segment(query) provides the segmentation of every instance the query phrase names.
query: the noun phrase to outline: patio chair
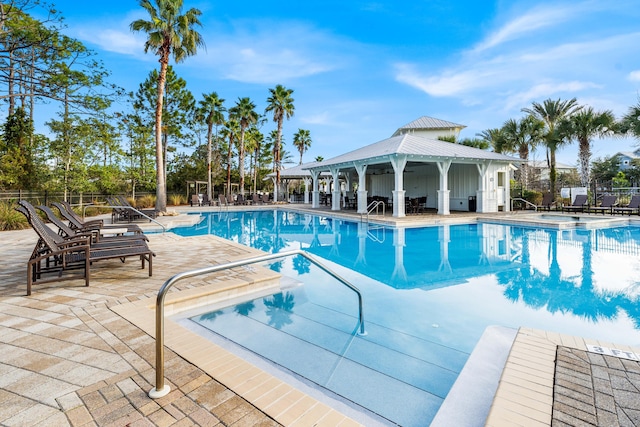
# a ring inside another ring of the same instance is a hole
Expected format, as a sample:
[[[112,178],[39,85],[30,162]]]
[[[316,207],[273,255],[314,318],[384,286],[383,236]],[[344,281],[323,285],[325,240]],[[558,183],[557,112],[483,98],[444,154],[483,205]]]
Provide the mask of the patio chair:
[[[202,197],[201,205],[203,206],[208,205],[206,206],[211,206],[214,202],[213,200],[209,199],[209,197],[207,193],[204,193]]]
[[[244,195],[240,194],[239,193],[236,197],[235,205],[244,205],[245,203]]]
[[[259,195],[256,193],[255,192],[252,196],[252,204],[255,205],[262,204],[262,200],[261,200]]]
[[[584,212],[584,210],[587,204],[588,198],[587,200],[587,195],[576,195],[576,196],[572,204],[572,205],[562,207],[562,212]]]
[[[624,206],[613,206],[613,213],[616,214],[620,213],[621,214],[628,214],[629,216],[633,213],[640,214],[640,195],[633,195],[628,205]]]
[[[149,276],[152,276],[152,259],[155,255],[144,242],[139,245],[121,247],[117,246],[94,248],[90,246],[90,237],[86,236],[66,239],[56,233],[44,223],[39,216],[25,207],[24,203],[19,202],[19,206],[15,209],[23,214],[39,238],[27,264],[27,295],[31,295],[33,284],[81,278],[85,280],[85,286],[89,286],[90,272],[91,263],[102,260],[111,259],[120,259],[123,263],[127,257],[140,257],[143,270],[148,261]],[[80,274],[66,274],[68,271],[80,270]],[[54,277],[43,278],[43,275],[54,274]]]
[[[551,206],[555,204],[553,194],[549,192],[543,194],[543,197],[541,202],[540,205],[536,205],[536,209],[539,210],[543,210],[550,211],[551,207]]]
[[[262,202],[263,204],[267,204],[271,203],[269,198],[269,194],[267,193],[266,193],[262,195]]]
[[[617,202],[617,196],[613,195],[604,195],[601,202],[600,206],[594,206],[589,208],[589,213],[593,212],[596,213],[601,212],[604,216],[605,212],[612,214],[613,212],[613,208]]]
[[[218,196],[219,202],[219,206],[228,206],[228,202],[226,196],[221,194]]]
[[[154,218],[158,217],[155,208],[151,209],[140,209],[133,206],[124,195],[117,195],[116,197],[120,202],[121,206],[124,206],[129,212],[129,219],[141,219],[143,218],[148,219],[145,217]]]
[[[69,222],[69,227],[73,229],[84,230],[91,230],[107,232],[110,230],[119,230],[126,229],[128,233],[141,234],[143,230],[137,225],[133,224],[121,225],[104,225],[104,220],[93,220],[85,221],[77,214],[75,212],[67,202],[54,202],[53,204],[59,211],[62,217]]]
[[[36,208],[44,213],[47,218],[54,226],[58,228],[58,234],[67,239],[79,237],[90,237],[90,247],[97,248],[109,246],[122,246],[142,244],[149,239],[143,234],[119,235],[105,237],[98,232],[92,232],[91,230],[85,231],[71,228],[58,218],[50,208],[46,206],[39,206]],[[35,211],[32,205],[25,201],[19,203],[24,207],[29,210],[30,215],[34,215]]]
[[[191,197],[190,203],[191,207],[196,206],[200,206],[201,203],[198,194],[192,194]]]

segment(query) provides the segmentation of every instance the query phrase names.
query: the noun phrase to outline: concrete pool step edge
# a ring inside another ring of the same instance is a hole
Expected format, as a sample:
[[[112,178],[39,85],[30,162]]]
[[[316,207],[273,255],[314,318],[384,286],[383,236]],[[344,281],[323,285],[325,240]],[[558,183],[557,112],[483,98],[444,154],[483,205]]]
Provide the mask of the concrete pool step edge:
[[[165,317],[165,347],[196,366],[283,425],[290,425],[295,422],[319,426],[361,426],[362,424],[302,392],[219,346]],[[155,337],[155,298],[150,298],[111,307],[114,312],[146,332],[150,336]],[[276,396],[271,393],[276,386],[280,390]]]

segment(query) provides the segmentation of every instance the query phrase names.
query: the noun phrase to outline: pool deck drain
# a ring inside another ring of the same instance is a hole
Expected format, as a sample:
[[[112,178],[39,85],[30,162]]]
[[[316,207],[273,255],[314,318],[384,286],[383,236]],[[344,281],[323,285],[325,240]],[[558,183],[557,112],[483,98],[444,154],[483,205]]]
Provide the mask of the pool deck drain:
[[[266,398],[255,397],[255,405],[239,392],[230,390],[218,380],[250,374],[250,368],[232,368],[212,375],[168,349],[166,356],[166,378],[174,387],[169,395],[154,401],[145,395],[154,384],[155,340],[143,330],[114,312],[115,307],[153,298],[164,281],[177,272],[254,255],[257,251],[210,236],[182,238],[170,233],[150,236],[150,246],[158,255],[154,261],[154,276],[150,278],[133,262],[99,262],[92,266],[90,287],[81,286],[81,281],[69,281],[35,286],[33,296],[25,297],[26,263],[37,238],[32,230],[2,232],[0,283],[0,424],[8,426],[46,425],[51,426],[150,426],[224,425],[245,426],[305,425],[357,425],[342,414],[292,390],[277,401],[295,400],[301,404],[297,415],[277,421],[264,410],[257,409]],[[510,351],[486,424],[490,426],[515,425],[638,425],[640,410],[634,403],[640,401],[640,369],[637,362],[588,352],[588,344],[640,353],[637,348],[522,328],[519,332]],[[187,291],[207,283],[188,283],[177,287],[177,291]],[[247,272],[234,272],[238,281]]]

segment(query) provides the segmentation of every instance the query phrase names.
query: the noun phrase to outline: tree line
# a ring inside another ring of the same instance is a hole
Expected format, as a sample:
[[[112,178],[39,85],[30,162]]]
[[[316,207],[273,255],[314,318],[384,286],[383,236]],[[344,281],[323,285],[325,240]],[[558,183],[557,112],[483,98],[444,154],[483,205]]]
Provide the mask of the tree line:
[[[38,0],[15,0],[0,4],[0,98],[7,104],[7,118],[0,130],[0,189],[17,189],[63,191],[66,197],[71,192],[100,192],[110,194],[119,192],[156,191],[156,209],[165,212],[167,192],[183,192],[187,181],[207,179],[207,193],[212,198],[214,186],[224,186],[230,193],[231,182],[240,183],[239,190],[257,191],[267,185],[261,178],[275,170],[278,175],[283,163],[292,161],[291,154],[284,150],[283,123],[295,113],[293,90],[280,85],[268,90],[267,107],[263,113],[256,112],[256,103],[246,97],[240,97],[229,109],[216,92],[203,93],[199,100],[188,90],[186,81],[180,77],[169,63],[171,57],[177,63],[194,54],[203,41],[194,28],[199,25],[200,11],[191,9],[182,14],[182,0],[155,1],[142,0],[138,3],[149,15],[149,19],[131,22],[131,30],[145,32],[148,37],[144,50],[160,56],[160,69],[152,71],[133,93],[109,82],[110,73],[80,41],[65,36],[62,16],[52,7]],[[48,136],[34,133],[34,113],[47,103],[57,111],[47,122]],[[310,131],[300,128],[294,135],[292,143],[302,157],[311,145]],[[263,130],[268,118],[272,118],[277,128],[270,132]],[[36,11],[46,19],[34,18]]]

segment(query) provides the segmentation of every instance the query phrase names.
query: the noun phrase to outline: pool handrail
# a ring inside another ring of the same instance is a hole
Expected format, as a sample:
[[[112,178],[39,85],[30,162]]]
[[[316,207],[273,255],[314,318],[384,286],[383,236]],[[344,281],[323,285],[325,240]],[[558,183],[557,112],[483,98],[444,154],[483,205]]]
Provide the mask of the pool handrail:
[[[131,206],[110,205],[104,204],[86,204],[83,208],[83,218],[85,215],[86,209],[90,207],[107,208],[123,209],[127,209],[131,210],[140,215],[144,217],[150,221],[155,223],[161,227],[163,231],[163,233],[167,231],[166,226],[161,223],[155,219],[150,217],[144,213],[135,208]],[[118,224],[113,224],[116,225]]]
[[[513,202],[516,201],[524,202],[526,204],[524,205],[529,205],[533,207],[534,211],[537,211],[537,205],[534,204],[522,198],[512,198],[511,201],[511,210],[513,213]]]
[[[184,279],[256,263],[264,262],[276,259],[297,255],[302,256],[345,285],[356,293],[358,297],[359,309],[359,313],[360,335],[366,335],[364,326],[363,307],[363,300],[362,295],[359,289],[321,263],[317,258],[304,251],[298,249],[284,252],[268,254],[188,271],[176,274],[167,280],[161,287],[158,292],[156,300],[156,325],[155,329],[156,335],[156,387],[149,391],[149,397],[155,399],[163,397],[169,393],[170,387],[164,383],[164,300],[169,289],[177,282]]]
[[[386,206],[384,201],[378,200],[377,201],[373,201],[367,206],[366,217],[368,223],[369,221],[369,216],[371,212],[376,211],[376,215],[378,215],[379,211],[379,206],[382,205],[382,215],[385,216],[386,214]],[[365,214],[365,213],[362,213],[361,216],[361,223]]]

